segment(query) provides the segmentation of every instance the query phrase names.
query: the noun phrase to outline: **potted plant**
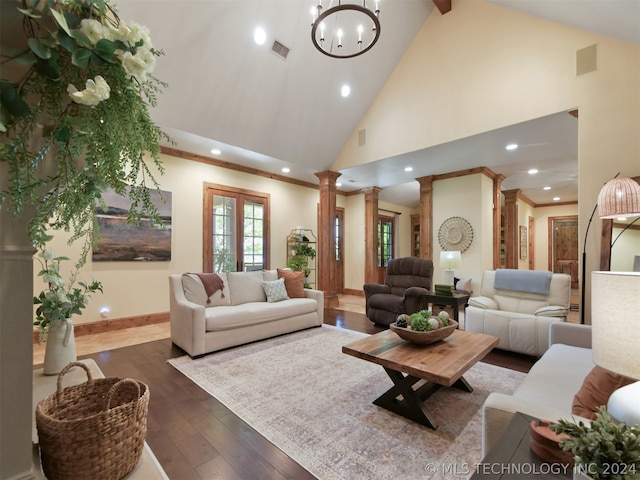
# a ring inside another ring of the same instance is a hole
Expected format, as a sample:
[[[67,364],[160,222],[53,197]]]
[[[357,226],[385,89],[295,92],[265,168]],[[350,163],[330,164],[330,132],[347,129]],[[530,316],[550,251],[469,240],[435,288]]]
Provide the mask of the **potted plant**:
[[[44,374],[57,374],[69,363],[76,360],[75,343],[71,318],[74,315],[81,315],[83,310],[92,299],[91,294],[98,291],[103,292],[102,284],[94,279],[90,284],[78,279],[79,269],[77,265],[71,274],[70,281],[66,283],[61,274],[61,262],[69,258],[62,256],[58,257],[50,250],[44,250],[37,255],[37,259],[40,263],[42,268],[38,275],[42,277],[47,286],[38,296],[34,296],[33,301],[34,305],[38,305],[34,325],[39,328],[40,336],[40,341],[48,340],[45,352],[44,369]]]
[[[615,422],[604,406],[596,414],[596,418],[588,425],[581,421],[576,424],[563,419],[548,427],[557,434],[565,434],[569,437],[560,441],[560,445],[563,450],[572,452],[575,460],[574,479],[582,479],[591,478],[595,480],[640,480],[640,426],[631,427],[624,423]]]
[[[308,277],[311,271],[308,264],[308,259],[314,259],[316,255],[315,249],[306,243],[297,243],[292,246],[292,255],[288,262],[288,267],[295,271],[303,271],[305,274],[305,278]],[[310,286],[305,280],[305,288],[309,288]]]
[[[146,184],[158,187],[149,162],[162,174],[159,140],[172,141],[152,122],[148,109],[156,105],[156,95],[165,84],[151,75],[157,59],[163,52],[154,48],[147,28],[134,22],[120,22],[115,7],[106,0],[22,0],[22,7],[12,11],[7,7],[6,27],[16,30],[21,26],[24,36],[18,31],[11,32],[12,45],[2,44],[0,91],[0,162],[7,173],[5,190],[0,191],[0,206],[19,216],[28,211],[28,237],[37,248],[44,248],[51,230],[74,231],[71,241],[83,237],[88,238],[81,255],[84,260],[97,231],[96,202],[100,203],[102,193],[109,188],[130,198],[132,205],[128,216],[131,224],[144,215],[161,224]]]

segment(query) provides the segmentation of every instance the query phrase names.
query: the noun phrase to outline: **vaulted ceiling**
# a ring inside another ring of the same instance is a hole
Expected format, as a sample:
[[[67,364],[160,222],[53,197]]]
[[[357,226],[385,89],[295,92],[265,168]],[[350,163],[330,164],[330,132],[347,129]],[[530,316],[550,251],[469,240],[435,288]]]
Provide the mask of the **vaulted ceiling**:
[[[151,115],[177,142],[178,149],[282,175],[281,168],[290,167],[289,176],[316,184],[314,172],[329,170],[349,138],[429,15],[441,15],[439,8],[446,12],[447,0],[381,0],[381,37],[373,49],[365,54],[348,60],[327,57],[315,50],[310,39],[311,7],[314,2],[303,0],[118,0],[120,18],[148,25],[155,46],[166,53],[158,60],[155,75],[169,84]],[[347,191],[374,185],[384,188],[380,199],[414,207],[418,200],[417,177],[484,165],[505,176],[504,189],[519,188],[536,203],[549,203],[551,197],[540,189],[543,184],[554,183],[554,194],[561,190],[563,200],[577,200],[577,119],[563,113],[428,149],[341,171],[342,190]],[[640,44],[640,3],[636,0],[491,0],[491,3],[605,35]],[[521,144],[518,164],[504,150],[505,142],[515,139]],[[267,42],[259,46],[253,40],[254,29],[259,26],[267,32]],[[285,60],[271,51],[275,40],[291,50]],[[434,155],[448,160],[437,172],[426,159]],[[534,157],[541,173],[534,178],[525,173]],[[343,98],[339,91],[344,84],[350,84],[351,96]],[[404,172],[404,166],[411,164],[413,172]],[[475,151],[473,159],[464,152]],[[210,153],[216,147],[221,154]]]

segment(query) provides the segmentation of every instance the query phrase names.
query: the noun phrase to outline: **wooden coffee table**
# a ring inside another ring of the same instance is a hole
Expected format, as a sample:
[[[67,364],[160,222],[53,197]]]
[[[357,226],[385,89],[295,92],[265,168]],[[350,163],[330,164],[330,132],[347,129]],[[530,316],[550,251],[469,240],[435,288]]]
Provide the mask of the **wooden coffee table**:
[[[387,330],[349,344],[342,347],[342,352],[382,366],[395,385],[375,400],[374,404],[426,426],[434,429],[438,426],[429,416],[423,402],[441,387],[454,387],[470,392],[474,391],[462,375],[487,354],[498,344],[499,338],[491,335],[457,330],[450,336],[443,340],[429,345],[417,345],[404,341],[391,330]],[[415,383],[425,380],[424,385],[414,388]]]

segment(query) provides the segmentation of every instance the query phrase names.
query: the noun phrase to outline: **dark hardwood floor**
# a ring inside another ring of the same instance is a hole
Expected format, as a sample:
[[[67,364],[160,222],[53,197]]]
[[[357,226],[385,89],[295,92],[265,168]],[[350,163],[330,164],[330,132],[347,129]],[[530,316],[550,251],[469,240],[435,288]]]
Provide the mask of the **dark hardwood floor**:
[[[89,355],[82,358],[93,358],[106,376],[133,377],[148,384],[151,393],[149,406],[147,442],[170,478],[181,480],[222,479],[227,480],[244,479],[310,479],[314,477],[220,403],[168,364],[167,359],[183,355],[183,351],[172,345],[170,340],[166,339]],[[383,329],[373,325],[363,314],[331,309],[325,309],[325,323],[339,327],[367,333],[375,333]],[[527,372],[533,363],[533,358],[494,350],[485,358],[486,362],[521,371]]]

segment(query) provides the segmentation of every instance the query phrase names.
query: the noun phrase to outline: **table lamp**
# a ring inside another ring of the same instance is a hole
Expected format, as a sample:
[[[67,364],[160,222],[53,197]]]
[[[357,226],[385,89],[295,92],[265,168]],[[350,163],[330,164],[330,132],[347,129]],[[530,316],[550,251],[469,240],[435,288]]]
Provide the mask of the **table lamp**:
[[[445,269],[445,284],[449,285],[453,285],[454,281],[454,271],[453,269],[461,267],[461,251],[442,251],[440,254],[440,267]]]
[[[636,380],[640,380],[640,358],[638,354],[640,346],[640,272],[622,272],[592,271],[592,349],[594,362],[601,367],[619,374]],[[616,390],[609,399],[607,409],[616,420],[632,425],[640,425],[640,382],[636,382]]]

